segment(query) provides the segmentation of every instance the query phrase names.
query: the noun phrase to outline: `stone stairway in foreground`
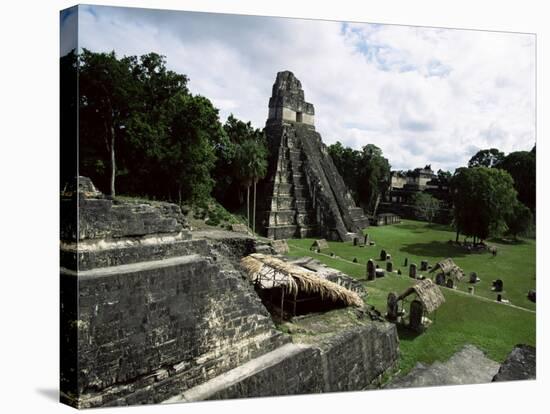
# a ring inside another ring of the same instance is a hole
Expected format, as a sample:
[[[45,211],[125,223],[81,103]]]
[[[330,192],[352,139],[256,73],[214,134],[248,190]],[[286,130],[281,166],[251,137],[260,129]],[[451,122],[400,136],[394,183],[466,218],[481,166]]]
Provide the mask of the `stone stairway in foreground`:
[[[165,403],[188,402],[228,398],[245,398],[251,396],[257,397],[290,394],[295,394],[296,388],[304,390],[320,391],[319,379],[317,373],[311,369],[308,361],[315,355],[315,350],[305,345],[289,343],[222,374],[206,382],[162,402]],[[299,381],[301,385],[297,386]],[[288,386],[289,383],[294,385]]]
[[[184,389],[179,393],[163,400],[163,403],[185,402],[207,400],[310,394],[325,392],[352,391],[375,388],[385,373],[394,369],[398,358],[398,340],[394,324],[367,322],[356,326],[346,327],[339,331],[322,335],[311,342],[294,341],[283,345],[191,388]]]
[[[498,371],[500,367],[499,363],[487,358],[483,352],[474,346],[467,345],[456,353],[448,360],[444,362],[437,361],[432,364],[427,366],[419,363],[406,375],[391,382],[384,388],[402,388],[453,385],[478,384],[491,382],[494,376]]]

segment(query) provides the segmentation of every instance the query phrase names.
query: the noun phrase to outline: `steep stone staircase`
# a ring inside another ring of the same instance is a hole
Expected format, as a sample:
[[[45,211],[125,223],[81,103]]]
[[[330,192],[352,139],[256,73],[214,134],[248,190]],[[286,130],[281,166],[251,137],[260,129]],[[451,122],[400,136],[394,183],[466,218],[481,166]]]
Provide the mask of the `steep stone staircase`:
[[[300,344],[289,343],[249,361],[210,380],[167,399],[163,403],[189,402],[225,398],[245,398],[249,396],[252,389],[260,395],[252,393],[255,397],[294,393],[292,388],[285,389],[285,383],[292,379],[296,383],[300,373],[291,369],[287,369],[290,361],[298,364],[303,359],[307,359],[312,353],[310,347]],[[268,381],[276,379],[272,387],[265,387]]]
[[[317,232],[317,226],[316,217],[303,168],[303,155],[301,151],[295,148],[291,133],[286,140],[281,140],[277,163],[277,169],[275,174],[269,207],[268,217],[267,236],[274,239],[300,237],[313,237]]]

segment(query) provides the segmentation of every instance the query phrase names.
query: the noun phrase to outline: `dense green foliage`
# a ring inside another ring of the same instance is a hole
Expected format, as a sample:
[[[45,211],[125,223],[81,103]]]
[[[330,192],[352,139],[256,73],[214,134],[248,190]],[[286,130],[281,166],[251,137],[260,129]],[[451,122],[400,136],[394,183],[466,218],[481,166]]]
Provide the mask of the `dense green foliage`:
[[[108,190],[111,195],[115,196],[115,183],[117,171],[116,160],[116,154],[118,150],[119,140],[123,140],[133,112],[139,104],[136,98],[140,91],[134,90],[137,83],[133,81],[133,69],[135,62],[129,58],[117,59],[114,53],[93,53],[85,49],[79,57],[79,139],[81,152],[80,169],[84,174],[88,171],[95,170],[105,178],[110,177],[106,182],[97,183]]]
[[[328,146],[328,151],[338,171],[344,180],[344,181],[356,203],[359,201],[358,197],[359,175],[360,163],[361,155],[360,151],[348,147],[344,147],[338,140],[335,144]]]
[[[518,194],[518,200],[528,207],[534,212],[536,207],[536,155],[535,148],[531,151],[520,151],[509,153],[498,166],[509,173],[512,177],[514,181],[514,185]]]
[[[118,59],[114,53],[95,53],[84,49],[79,58],[81,174],[89,175],[102,190],[114,195],[116,176],[120,177],[119,184],[123,192],[181,201],[182,199],[201,200],[209,195],[213,185],[210,175],[215,159],[213,148],[223,138],[223,130],[219,122],[217,110],[208,99],[190,94],[187,88],[187,77],[166,69],[164,57],[153,53],[138,58],[134,56]],[[107,169],[110,173],[110,187],[105,182]]]
[[[231,116],[223,126],[220,121],[218,111],[207,97],[189,93],[187,76],[167,70],[165,58],[153,52],[139,57],[133,56],[118,58],[115,53],[96,53],[84,49],[78,57],[73,53],[74,67],[78,68],[80,109],[79,118],[80,174],[91,177],[101,191],[114,196],[117,192],[173,201],[204,204],[213,195],[234,210],[243,203],[241,188],[248,188],[265,174],[267,159],[263,132]]]
[[[530,151],[520,151],[512,152],[505,156],[504,153],[495,148],[482,150],[478,151],[470,160],[468,164],[469,168],[481,166],[491,168],[498,168],[507,171],[512,177],[514,181],[514,186],[518,194],[518,200],[534,212],[536,207],[536,146]]]
[[[78,84],[77,67],[78,59],[74,50],[69,53],[60,59],[60,145],[60,189],[63,190],[67,184],[77,175],[78,167],[77,127],[78,113]]]
[[[340,142],[336,142],[328,147],[328,151],[332,158],[335,165],[352,195],[356,203],[368,211],[373,211],[376,204],[377,199],[384,196],[388,188],[390,179],[390,165],[387,159],[383,157],[381,149],[372,144],[365,145],[361,151],[354,150],[348,147],[344,147]]]
[[[364,283],[368,292],[366,302],[374,306],[383,313],[386,308],[386,298],[390,291],[401,293],[415,281],[407,276],[408,268],[403,265],[406,257],[409,263],[420,264],[420,260],[428,260],[431,265],[449,256],[468,274],[475,271],[482,280],[475,285],[475,295],[467,295],[469,284],[466,279],[459,283],[457,290],[442,288],[446,301],[431,318],[434,322],[425,333],[417,336],[404,329],[400,331],[400,368],[405,372],[412,368],[417,362],[428,363],[445,360],[466,344],[473,344],[486,352],[490,358],[501,362],[517,343],[535,344],[536,336],[535,313],[528,311],[536,309],[536,305],[527,299],[526,294],[536,286],[535,271],[536,267],[535,242],[531,240],[520,240],[514,243],[506,243],[500,240],[490,240],[491,244],[497,247],[498,253],[495,258],[489,253],[468,253],[465,249],[447,242],[454,237],[453,230],[449,227],[408,220],[404,220],[401,224],[387,226],[373,227],[366,230],[377,245],[362,248],[349,243],[329,242],[330,250],[321,255],[309,250],[313,239],[289,240],[290,256],[311,256],[356,278],[365,279],[366,263],[370,257],[383,268],[385,264],[378,259],[380,250],[384,249],[391,254],[395,269],[400,269],[404,275],[389,274],[385,277]],[[504,280],[504,298],[509,299],[512,304],[526,309],[520,309],[495,302],[496,293],[491,290],[491,281],[498,278]],[[328,252],[334,252],[337,257],[329,257]],[[354,257],[358,258],[358,263],[352,263]]]
[[[533,222],[533,216],[529,208],[522,203],[518,201],[514,205],[512,210],[509,215],[506,219],[506,222],[508,229],[507,233],[511,235],[517,239],[517,236],[524,234],[528,232]]]
[[[468,167],[472,168],[475,167],[487,167],[489,168],[496,167],[505,159],[504,153],[495,148],[479,150],[468,162]]]
[[[456,170],[451,182],[451,189],[454,207],[454,221],[457,231],[457,238],[460,233],[474,238],[474,242],[486,239],[491,235],[499,235],[506,229],[505,220],[512,213],[512,209],[516,202],[516,192],[514,188],[512,178],[506,171],[484,167],[475,167],[473,168],[460,168]]]
[[[255,142],[259,146],[263,148],[266,154],[265,137],[261,130],[253,128],[250,122],[244,122],[230,115],[223,127],[226,138],[223,143],[216,147],[217,162],[213,174],[216,178],[216,185],[214,189],[214,196],[230,209],[236,209],[243,204],[243,194],[242,190],[248,188],[251,182],[249,178],[244,164],[247,160],[246,154],[243,150],[242,145],[250,145],[245,143],[249,141]]]
[[[477,165],[482,165],[493,168],[498,168],[508,172],[512,176],[517,194],[518,201],[514,203],[510,211],[505,220],[507,228],[506,234],[516,237],[521,234],[526,234],[531,230],[534,220],[534,215],[536,204],[536,146],[530,152],[524,151],[511,152],[506,156],[501,152],[496,149],[484,150],[479,151],[469,162],[469,167]]]
[[[236,209],[243,204],[243,189],[246,188],[246,214],[248,225],[253,228],[255,224],[256,200],[256,185],[259,180],[265,177],[267,170],[267,162],[268,152],[264,133],[260,130],[253,128],[250,122],[244,122],[230,115],[223,127],[226,138],[223,145],[219,145],[216,149],[218,159],[216,165],[214,173],[217,182],[214,191],[214,197],[229,208]],[[252,185],[254,190],[252,206],[250,199],[250,191]]]
[[[447,171],[440,169],[437,172],[437,178],[441,185],[449,185],[450,181],[451,181],[452,175],[450,171]]]
[[[267,149],[263,142],[252,139],[248,139],[241,144],[238,153],[237,151],[240,168],[240,173],[239,175],[247,185],[247,213],[248,225],[255,230],[256,200],[257,196],[256,192],[258,180],[264,177],[267,171]],[[250,188],[252,183],[254,187],[254,194],[252,219],[250,217]]]

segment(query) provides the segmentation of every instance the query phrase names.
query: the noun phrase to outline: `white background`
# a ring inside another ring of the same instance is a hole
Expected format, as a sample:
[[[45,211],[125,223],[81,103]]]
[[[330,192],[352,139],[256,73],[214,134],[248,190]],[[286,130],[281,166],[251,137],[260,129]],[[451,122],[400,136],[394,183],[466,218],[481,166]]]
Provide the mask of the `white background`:
[[[3,412],[68,412],[73,409],[57,403],[58,359],[58,182],[59,166],[58,90],[59,10],[75,3],[60,0],[16,2],[12,0],[1,4],[0,93],[1,180],[0,223],[0,363],[0,406]],[[548,144],[543,129],[544,98],[548,98],[548,82],[544,82],[544,70],[549,68],[549,24],[543,1],[428,1],[414,0],[365,2],[342,0],[328,2],[279,0],[269,2],[237,0],[135,1],[106,1],[99,4],[138,6],[142,7],[329,19],[527,32],[537,33],[538,73],[537,120],[538,268],[537,338],[538,344],[538,380],[531,382],[368,392],[201,403],[182,405],[138,407],[100,410],[104,413],[133,411],[143,413],[175,412],[198,413],[226,411],[274,413],[297,412],[408,412],[449,413],[488,410],[492,412],[542,412],[548,401],[548,343],[543,340],[543,323],[549,319],[544,315],[547,290],[543,279],[549,266],[544,264],[548,241],[548,223],[543,214],[549,200],[546,192]]]

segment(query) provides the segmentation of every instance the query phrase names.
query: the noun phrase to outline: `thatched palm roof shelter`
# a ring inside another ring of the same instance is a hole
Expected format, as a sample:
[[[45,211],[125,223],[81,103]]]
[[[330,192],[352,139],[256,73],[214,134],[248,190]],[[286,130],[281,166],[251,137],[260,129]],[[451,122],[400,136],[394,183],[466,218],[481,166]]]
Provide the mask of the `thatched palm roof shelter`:
[[[341,301],[347,306],[353,306],[362,307],[364,304],[360,296],[356,293],[336,283],[330,281],[321,277],[314,272],[299,266],[288,263],[275,257],[258,253],[254,253],[241,259],[241,264],[246,271],[250,280],[257,284],[263,289],[269,289],[279,287],[285,288],[286,292],[296,296],[298,292],[319,295],[323,300],[327,299],[334,302]]]
[[[437,285],[433,283],[433,281],[429,279],[425,279],[418,282],[414,285],[410,287],[400,295],[398,296],[397,300],[401,300],[414,293],[416,294],[418,298],[422,303],[426,312],[431,313],[436,310],[439,306],[445,302],[445,299],[441,291]]]
[[[430,273],[435,273],[433,272],[440,271],[437,273],[443,273],[447,277],[453,278],[454,280],[459,281],[464,278],[465,274],[463,270],[457,265],[454,262],[451,258],[447,258],[437,263],[430,271]]]

